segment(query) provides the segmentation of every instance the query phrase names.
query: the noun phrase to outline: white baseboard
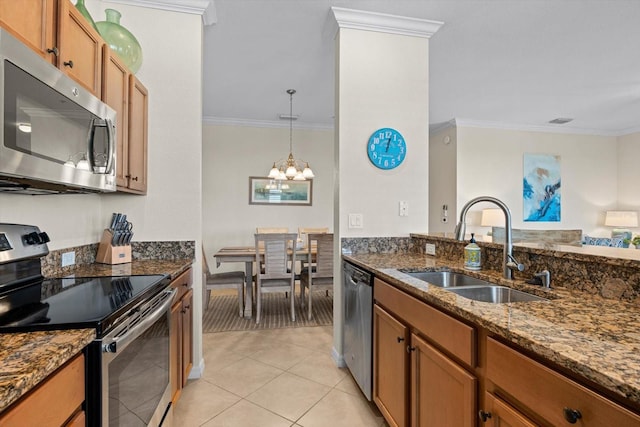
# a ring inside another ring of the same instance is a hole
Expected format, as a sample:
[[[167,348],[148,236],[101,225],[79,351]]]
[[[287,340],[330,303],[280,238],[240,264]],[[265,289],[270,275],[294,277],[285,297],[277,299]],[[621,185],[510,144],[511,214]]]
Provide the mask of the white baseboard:
[[[199,364],[194,364],[191,370],[188,378],[191,379],[197,379],[201,378],[204,372],[205,366],[205,364],[204,359],[201,359]]]
[[[334,361],[339,368],[346,368],[346,364],[343,355],[338,353],[334,346],[332,349],[332,353],[331,354]]]

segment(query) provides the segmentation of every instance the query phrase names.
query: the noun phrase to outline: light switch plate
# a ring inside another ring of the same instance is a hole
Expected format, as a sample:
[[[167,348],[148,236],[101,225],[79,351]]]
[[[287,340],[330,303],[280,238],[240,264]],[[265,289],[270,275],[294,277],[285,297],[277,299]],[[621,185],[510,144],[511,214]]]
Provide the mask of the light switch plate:
[[[435,244],[432,244],[429,243],[425,244],[425,253],[428,255],[434,255],[435,257],[436,252],[436,248]]]
[[[348,218],[348,228],[352,229],[357,228],[363,228],[363,216],[362,214],[350,213]]]
[[[399,216],[409,216],[409,211],[408,213],[409,206],[407,201],[400,201],[399,204]]]

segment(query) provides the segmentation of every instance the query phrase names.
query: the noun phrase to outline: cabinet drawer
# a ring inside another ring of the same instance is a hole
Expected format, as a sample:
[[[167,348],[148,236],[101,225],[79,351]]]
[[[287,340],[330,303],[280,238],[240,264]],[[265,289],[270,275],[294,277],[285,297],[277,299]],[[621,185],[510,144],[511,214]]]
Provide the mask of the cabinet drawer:
[[[81,354],[46,379],[33,390],[0,416],[0,425],[4,427],[16,427],[33,426],[46,427],[50,426],[55,427],[63,425],[81,406],[85,398],[85,378],[84,355]]]
[[[387,308],[392,312],[397,313],[407,322],[446,351],[470,367],[474,367],[476,363],[475,343],[476,333],[473,327],[461,322],[400,290],[378,279],[374,279],[374,298],[378,303]]]
[[[176,294],[174,297],[173,302],[179,301],[186,293],[191,287],[193,282],[192,277],[192,269],[190,268],[182,273],[171,282],[171,286],[177,290]]]
[[[555,426],[568,426],[572,424],[565,417],[565,409],[579,411],[582,417],[575,424],[584,427],[590,426],[597,427],[613,426],[612,427],[640,426],[640,417],[613,402],[558,373],[527,357],[515,350],[489,337],[487,343],[487,378],[499,388],[515,399],[525,407]]]

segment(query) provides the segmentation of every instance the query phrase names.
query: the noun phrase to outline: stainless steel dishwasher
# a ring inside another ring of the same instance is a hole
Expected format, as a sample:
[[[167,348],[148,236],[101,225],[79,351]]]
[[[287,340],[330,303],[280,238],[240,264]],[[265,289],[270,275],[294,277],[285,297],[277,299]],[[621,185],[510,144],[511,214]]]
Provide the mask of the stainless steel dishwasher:
[[[348,262],[343,262],[344,328],[344,355],[345,361],[353,377],[368,400],[372,399],[372,321],[373,299],[372,284],[373,278],[371,274]]]

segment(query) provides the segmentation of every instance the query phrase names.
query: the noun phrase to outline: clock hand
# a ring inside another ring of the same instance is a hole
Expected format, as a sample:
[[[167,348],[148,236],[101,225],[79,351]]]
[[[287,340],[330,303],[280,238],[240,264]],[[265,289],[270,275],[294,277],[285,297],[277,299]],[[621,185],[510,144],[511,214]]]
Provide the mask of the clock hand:
[[[389,138],[387,143],[385,152],[388,152],[390,146],[390,142],[391,138]]]

